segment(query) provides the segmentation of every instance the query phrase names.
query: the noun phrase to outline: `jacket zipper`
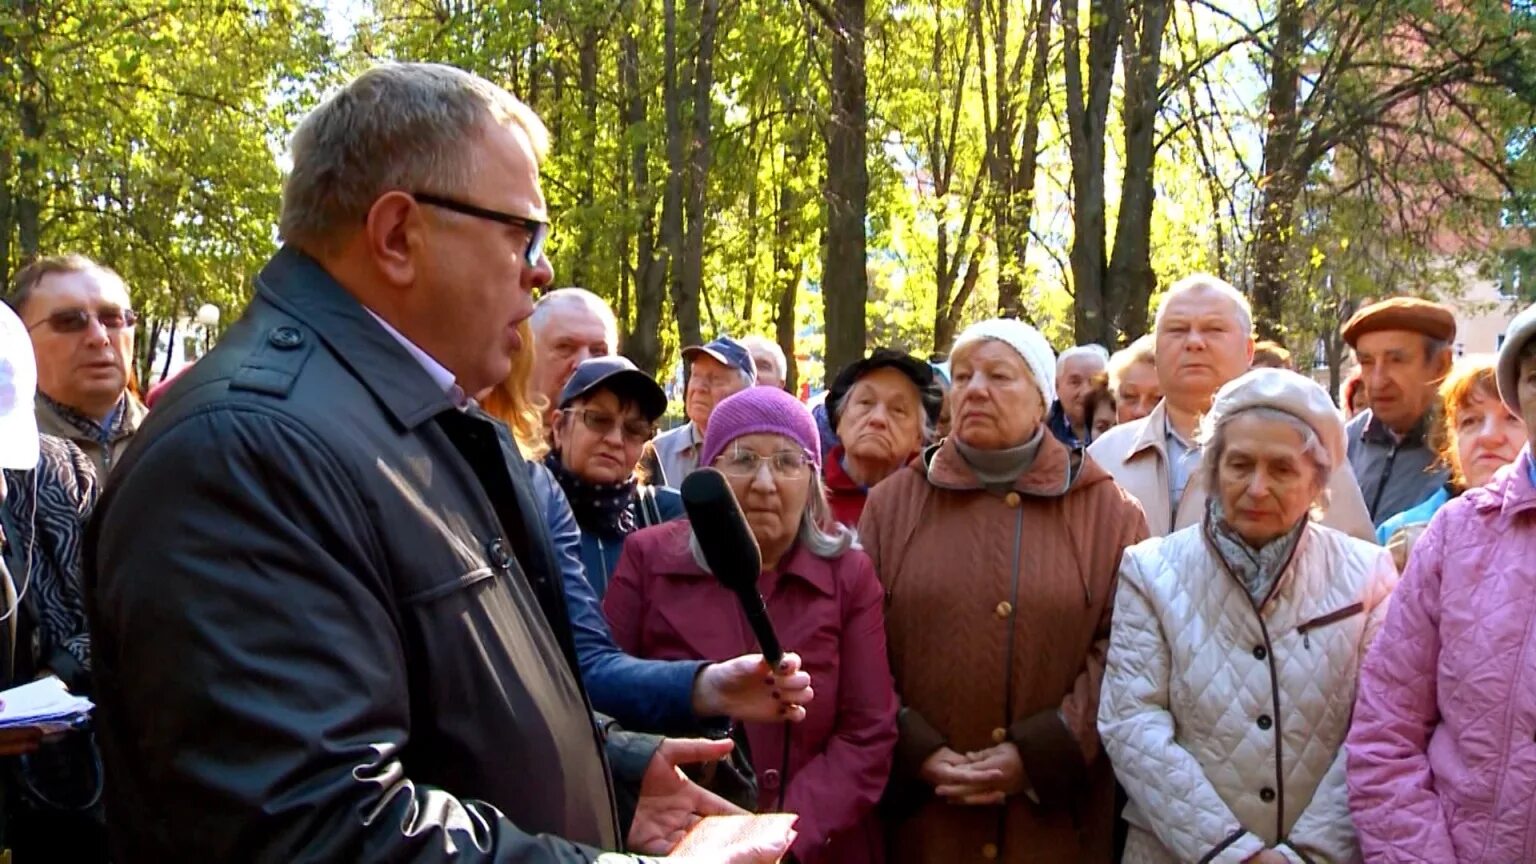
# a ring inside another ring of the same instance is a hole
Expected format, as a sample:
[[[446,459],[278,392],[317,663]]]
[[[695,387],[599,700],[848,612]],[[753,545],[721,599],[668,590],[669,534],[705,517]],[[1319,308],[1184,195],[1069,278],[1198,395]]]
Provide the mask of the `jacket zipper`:
[[[1310,650],[1309,632],[1313,630],[1351,617],[1364,611],[1364,602],[1358,602],[1351,605],[1308,621],[1298,626],[1297,632],[1303,636],[1304,646]]]

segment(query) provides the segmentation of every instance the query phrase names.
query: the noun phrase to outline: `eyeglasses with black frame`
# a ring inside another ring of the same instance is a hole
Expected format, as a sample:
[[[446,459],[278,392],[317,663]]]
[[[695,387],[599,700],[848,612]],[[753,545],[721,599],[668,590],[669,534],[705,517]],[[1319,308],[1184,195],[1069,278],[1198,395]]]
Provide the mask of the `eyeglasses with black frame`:
[[[116,309],[112,308],[94,311],[76,307],[56,311],[27,327],[28,333],[46,324],[55,332],[63,334],[79,333],[86,329],[92,319],[99,321],[105,330],[118,331],[135,326],[137,314],[131,309]]]
[[[536,267],[544,252],[544,247],[550,232],[550,223],[482,207],[448,197],[422,192],[416,192],[411,195],[420,203],[523,229],[529,233],[529,241],[524,253],[524,261],[531,267]]]
[[[620,421],[621,417],[611,412],[593,408],[581,408],[579,409],[565,409],[563,413],[580,418],[587,429],[600,437],[606,437]],[[652,439],[656,433],[656,424],[642,418],[623,419],[621,436],[629,443],[643,443]]]

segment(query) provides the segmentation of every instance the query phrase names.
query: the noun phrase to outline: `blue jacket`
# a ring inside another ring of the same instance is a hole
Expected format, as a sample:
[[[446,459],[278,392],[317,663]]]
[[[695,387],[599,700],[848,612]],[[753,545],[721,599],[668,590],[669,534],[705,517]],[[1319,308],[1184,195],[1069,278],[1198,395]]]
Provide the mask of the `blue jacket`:
[[[695,677],[705,663],[698,661],[664,661],[642,660],[623,653],[615,644],[595,592],[583,566],[582,536],[563,490],[548,469],[537,463],[529,463],[534,498],[543,511],[561,571],[570,623],[580,671],[595,711],[609,715],[625,727],[637,731],[684,731],[700,728],[692,709],[692,690]]]
[[[604,537],[592,531],[582,530],[580,538],[581,557],[585,572],[599,602],[603,598],[622,551],[625,537]],[[653,488],[662,523],[684,517],[685,513],[680,493],[670,487],[654,486]],[[639,513],[639,501],[637,497],[629,506],[635,513],[636,524],[645,527],[649,527]]]

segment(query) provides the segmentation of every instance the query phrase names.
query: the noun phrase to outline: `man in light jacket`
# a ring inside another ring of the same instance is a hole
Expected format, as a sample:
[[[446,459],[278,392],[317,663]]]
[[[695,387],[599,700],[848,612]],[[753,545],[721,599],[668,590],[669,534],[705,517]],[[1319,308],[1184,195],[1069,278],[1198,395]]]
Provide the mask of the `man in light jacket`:
[[[1156,364],[1163,399],[1148,417],[1112,428],[1090,446],[1088,453],[1112,474],[1117,483],[1141,502],[1151,535],[1156,537],[1201,521],[1207,494],[1199,477],[1200,451],[1194,436],[1200,418],[1209,408],[1218,388],[1250,369],[1254,348],[1251,309],[1245,297],[1227,282],[1211,275],[1195,274],[1177,282],[1164,297],[1155,318]],[[1374,543],[1374,531],[1356,481],[1349,471],[1333,471],[1327,490],[1328,507],[1322,523]]]

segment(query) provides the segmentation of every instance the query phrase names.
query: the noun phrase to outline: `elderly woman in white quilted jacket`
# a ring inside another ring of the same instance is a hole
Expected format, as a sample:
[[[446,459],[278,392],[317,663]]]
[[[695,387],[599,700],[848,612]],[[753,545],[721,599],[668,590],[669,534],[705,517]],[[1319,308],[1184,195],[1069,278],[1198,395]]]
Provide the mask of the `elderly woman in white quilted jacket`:
[[[1128,795],[1126,862],[1356,862],[1361,856],[1349,813],[1344,749],[1361,661],[1382,621],[1397,575],[1387,551],[1319,524],[1310,517],[1335,467],[1348,471],[1343,421],[1323,388],[1290,371],[1264,369],[1249,372],[1222,387],[1202,425],[1202,467],[1210,495],[1203,523],[1136,545],[1123,558],[1098,721],[1104,746]]]

